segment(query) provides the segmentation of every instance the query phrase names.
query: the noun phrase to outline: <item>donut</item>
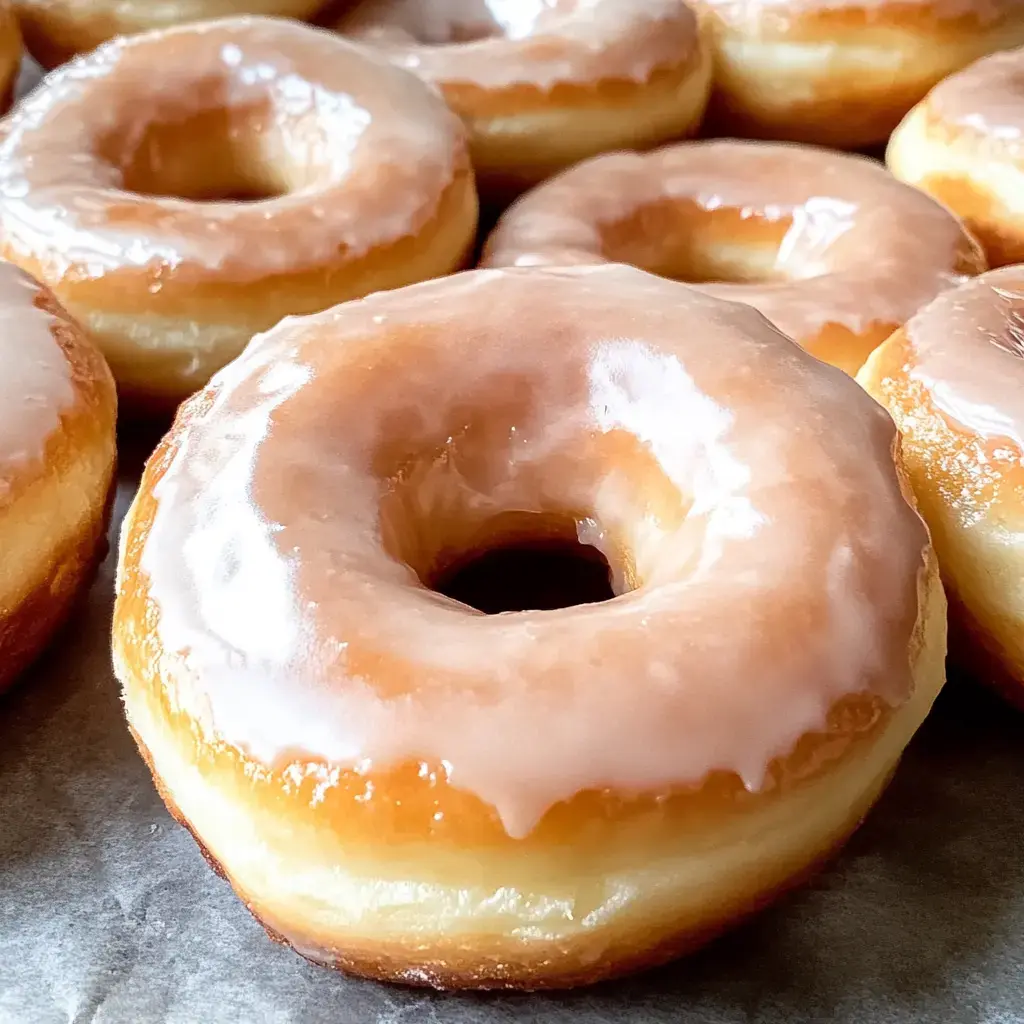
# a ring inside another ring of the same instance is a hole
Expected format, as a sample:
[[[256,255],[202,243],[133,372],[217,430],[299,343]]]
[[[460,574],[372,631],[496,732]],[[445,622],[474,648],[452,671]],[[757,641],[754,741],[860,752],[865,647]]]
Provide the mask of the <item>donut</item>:
[[[477,199],[462,126],[436,93],[414,77],[329,32],[273,18],[215,20],[116,40],[56,71],[12,114],[0,145],[0,253],[50,286],[68,310],[99,343],[127,400],[144,410],[174,403],[201,386],[257,333],[288,315],[318,311],[345,299],[451,272],[463,263],[476,238]]]
[[[1024,261],[1024,205],[1019,198],[1024,187],[1024,156],[1021,152],[1021,138],[1024,133],[1024,49],[991,55],[939,84],[908,115],[891,138],[885,159],[895,176],[934,196],[961,217],[984,246],[991,266],[995,267]]]
[[[701,122],[710,87],[711,63],[695,16],[681,0],[576,0],[568,4],[495,5],[481,0],[362,0],[333,24],[338,31],[379,48],[401,66],[413,70],[438,88],[467,125],[474,166],[483,190],[497,197],[515,193],[580,160],[611,149],[650,146],[693,133]]]
[[[17,20],[9,0],[0,0],[0,114],[6,113],[13,101],[16,83],[21,63],[22,40]]]
[[[729,141],[688,142],[643,154],[615,153],[592,159],[535,188],[504,214],[485,245],[481,264],[490,267],[584,264],[607,261],[629,263],[662,276],[693,283],[710,294],[751,304],[810,353],[852,374],[875,347],[939,292],[985,269],[980,249],[953,216],[925,195],[898,182],[877,163],[861,157],[800,146]]]
[[[887,408],[902,433],[902,453],[921,511],[930,526],[950,602],[951,656],[974,675],[991,683],[1024,709],[1024,600],[1019,583],[1024,569],[1024,411],[1024,267],[1016,266],[990,271],[935,299],[875,352],[859,374],[863,386]]]
[[[247,14],[305,19],[311,17],[326,4],[324,0],[183,0],[28,0],[12,0],[21,24],[27,49],[34,59],[45,68],[54,68],[75,56],[92,50],[114,37],[164,29],[191,22]]]
[[[902,118],[938,81],[988,53],[1024,43],[1024,5],[1018,0],[689,0],[703,17],[715,62],[715,86],[708,117],[716,133],[803,142],[853,149],[883,144]]]
[[[76,598],[88,584],[104,551],[115,464],[116,395],[113,380],[100,353],[45,289],[13,265],[0,261],[0,508],[0,535],[3,539],[3,557],[0,566],[0,692],[38,655],[66,618]]]
[[[904,486],[892,420],[847,376],[807,356],[749,307],[693,292],[628,266],[476,271],[373,296],[275,326],[187,402],[146,468],[122,535],[112,646],[129,724],[170,811],[189,828],[267,931],[313,961],[377,978],[438,987],[567,987],[623,973],[686,951],[801,879],[852,831],[876,798],[944,681],[945,603],[927,531]],[[534,561],[533,584],[479,609],[463,600],[474,567],[497,555]],[[604,590],[580,604],[548,599],[557,559],[603,560]]]

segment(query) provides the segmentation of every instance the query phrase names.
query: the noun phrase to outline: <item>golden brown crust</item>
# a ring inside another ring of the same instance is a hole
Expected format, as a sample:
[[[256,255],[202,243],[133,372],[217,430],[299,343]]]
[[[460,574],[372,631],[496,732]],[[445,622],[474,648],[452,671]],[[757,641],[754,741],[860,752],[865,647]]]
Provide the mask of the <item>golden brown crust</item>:
[[[553,948],[543,953],[505,948],[496,950],[489,962],[481,962],[481,950],[475,947],[469,955],[459,944],[450,949],[431,948],[428,956],[411,945],[380,945],[363,947],[325,948],[309,937],[288,936],[282,925],[277,926],[257,901],[241,890],[180,809],[155,768],[151,754],[136,730],[128,726],[153,777],[154,785],[172,817],[190,833],[206,863],[219,876],[233,885],[247,909],[273,942],[289,947],[311,963],[378,981],[445,990],[509,990],[536,991],[579,987],[654,968],[696,950],[803,885],[835,857],[864,818],[858,817],[843,834],[835,836],[827,848],[783,884],[761,893],[756,900],[697,931],[669,932],[653,941],[649,935],[638,937],[635,946],[609,945],[600,938],[592,948]],[[887,776],[878,790],[889,784]]]
[[[951,662],[967,670],[971,677],[984,681],[1017,706],[1024,708],[1024,647],[1019,643],[1020,629],[1011,609],[1017,570],[1011,547],[999,538],[1002,528],[1014,529],[1024,493],[1024,474],[1019,453],[1008,439],[990,440],[957,425],[938,409],[924,383],[913,376],[914,359],[905,329],[900,329],[877,350],[857,377],[867,390],[888,409],[902,432],[902,454],[921,512],[929,524],[940,561],[949,605],[949,654]],[[987,607],[975,606],[979,591],[985,595]]]
[[[696,0],[695,6],[703,12],[716,55],[716,81],[707,121],[714,133],[731,133],[747,137],[812,143],[847,148],[862,148],[884,142],[906,114],[938,81],[989,52],[1024,44],[1024,11],[1008,3],[988,18],[978,9],[952,15],[937,2],[933,5],[895,2],[866,6],[798,3],[761,8],[756,5],[732,5],[711,0]],[[793,59],[793,48],[804,48],[806,60]]]
[[[51,574],[28,594],[16,608],[0,615],[0,692],[6,690],[16,678],[44,650],[50,639],[64,624],[74,609],[77,600],[90,585],[100,564],[108,553],[107,534],[115,492],[113,474],[108,496],[101,509],[76,535],[66,539],[53,553]]]
[[[57,427],[46,440],[42,457],[5,474],[0,510],[0,529],[13,530],[27,508],[30,519],[39,515],[39,506],[53,508],[53,517],[48,530],[35,541],[49,546],[27,562],[46,565],[44,577],[19,581],[24,588],[13,604],[0,608],[0,690],[8,686],[16,675],[38,654],[72,609],[76,596],[87,586],[106,551],[106,534],[114,494],[116,397],[113,380],[101,355],[46,288],[40,287],[34,303],[52,316],[52,333],[67,362],[75,402],[62,413]]]

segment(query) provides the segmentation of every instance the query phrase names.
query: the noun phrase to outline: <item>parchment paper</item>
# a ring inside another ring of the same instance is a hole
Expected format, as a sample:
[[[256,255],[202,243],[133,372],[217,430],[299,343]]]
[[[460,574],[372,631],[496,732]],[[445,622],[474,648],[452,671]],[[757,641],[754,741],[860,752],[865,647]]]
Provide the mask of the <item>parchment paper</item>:
[[[209,870],[190,836],[167,815],[124,724],[108,651],[114,560],[111,553],[78,614],[34,671],[0,702],[0,1024],[510,1024],[733,1024],[737,1022],[919,1022],[1009,1024],[1024,1020],[1024,720],[970,685],[950,686],[909,751],[889,791],[839,859],[809,886],[694,957],[634,979],[566,995],[449,996],[353,980],[316,967],[271,942],[224,883]],[[121,439],[123,473],[116,518],[122,516],[153,435],[128,426]]]

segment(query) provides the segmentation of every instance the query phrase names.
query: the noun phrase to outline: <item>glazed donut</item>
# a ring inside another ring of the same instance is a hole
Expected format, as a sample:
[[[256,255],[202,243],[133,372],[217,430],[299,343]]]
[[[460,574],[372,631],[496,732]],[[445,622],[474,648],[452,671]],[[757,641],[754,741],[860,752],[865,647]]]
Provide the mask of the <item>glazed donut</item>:
[[[437,87],[468,127],[474,167],[485,191],[498,195],[512,193],[584,158],[624,146],[642,148],[693,133],[702,119],[710,87],[711,65],[695,16],[681,0],[574,0],[556,5],[527,4],[524,9],[477,0],[364,0],[334,24],[340,32],[379,47],[399,65],[415,71]]]
[[[991,271],[937,298],[876,351],[860,373],[861,382],[890,412],[901,431],[903,456],[922,513],[930,525],[950,601],[951,655],[976,676],[986,678],[1024,709],[1024,598],[1020,583],[1024,570],[1024,362],[1024,266]]]
[[[704,18],[715,61],[715,86],[709,118],[716,133],[805,142],[853,149],[883,144],[904,115],[941,79],[988,53],[1024,43],[1024,5],[1018,0],[689,0]]]
[[[981,251],[953,216],[929,198],[893,179],[881,166],[861,157],[783,144],[711,141],[679,144],[645,154],[613,153],[578,165],[527,194],[503,216],[485,246],[482,263],[490,267],[584,264],[607,261],[629,263],[663,276],[693,283],[710,294],[751,304],[813,355],[854,374],[874,347],[939,292],[984,269]]]
[[[247,14],[305,19],[312,16],[325,5],[325,0],[168,0],[35,0],[12,0],[21,24],[27,49],[34,59],[46,68],[54,68],[78,54],[87,52],[115,37],[168,28],[191,22]]]
[[[123,391],[141,405],[173,402],[192,392],[242,349],[252,335],[288,315],[317,311],[341,300],[451,272],[462,264],[475,238],[477,200],[462,126],[437,95],[416,78],[326,31],[287,21],[243,18],[204,23],[116,40],[54,73],[12,114],[0,147],[0,252],[52,287],[64,305],[97,339]]]
[[[749,307],[705,296],[625,266],[475,272],[370,297],[274,327],[187,403],[147,467],[123,532],[112,643],[129,723],[170,811],[189,828],[269,932],[314,961],[384,979],[446,987],[558,987],[585,983],[663,960],[700,942],[802,877],[858,824],[881,790],[944,680],[945,603],[926,529],[904,493],[892,420],[848,377],[806,356]],[[451,577],[478,556],[559,544],[607,557],[605,602],[564,607],[511,597],[490,616],[456,599]]]
[[[983,244],[992,267],[1024,261],[1024,153],[1020,142],[1024,133],[1024,49],[989,56],[941,83],[909,114],[891,138],[886,159],[895,176],[931,194],[960,216]]]
[[[88,583],[104,550],[115,464],[116,395],[113,380],[102,356],[46,290],[13,265],[0,261],[0,536],[3,540],[3,556],[0,562],[0,691],[8,687],[16,675],[34,659],[66,617],[76,597]]]

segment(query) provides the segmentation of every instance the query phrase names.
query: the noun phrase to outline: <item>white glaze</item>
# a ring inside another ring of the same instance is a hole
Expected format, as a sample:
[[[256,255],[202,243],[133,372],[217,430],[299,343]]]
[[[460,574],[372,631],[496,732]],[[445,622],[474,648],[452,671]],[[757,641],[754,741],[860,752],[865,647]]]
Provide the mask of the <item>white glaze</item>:
[[[336,22],[338,31],[380,48],[397,64],[442,87],[468,84],[494,90],[523,85],[549,89],[560,83],[589,84],[595,81],[619,79],[645,82],[658,67],[676,67],[698,53],[697,19],[680,0],[363,0]],[[468,37],[470,41],[448,41]]]

